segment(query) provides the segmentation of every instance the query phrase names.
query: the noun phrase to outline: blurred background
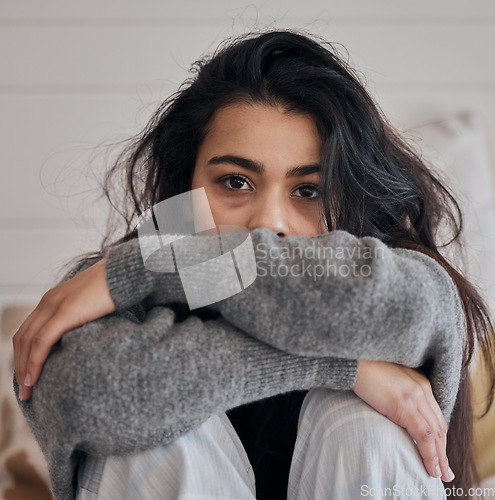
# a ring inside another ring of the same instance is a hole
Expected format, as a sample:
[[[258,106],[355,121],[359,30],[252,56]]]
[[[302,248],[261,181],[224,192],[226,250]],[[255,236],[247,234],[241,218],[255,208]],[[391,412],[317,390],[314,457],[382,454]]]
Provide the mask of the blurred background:
[[[120,151],[119,142],[140,131],[159,104],[188,77],[191,63],[212,53],[222,40],[251,31],[292,27],[324,37],[351,64],[392,124],[438,169],[456,193],[466,217],[465,254],[459,264],[478,287],[495,313],[495,2],[489,0],[323,0],[270,0],[255,2],[232,0],[139,0],[90,0],[69,3],[65,0],[0,1],[0,310],[11,311],[2,315],[0,388],[11,396],[11,362],[2,361],[11,351],[11,336],[25,316],[60,276],[60,268],[72,257],[98,247],[104,232],[108,205],[99,199],[99,181],[112,158]],[[18,422],[16,410],[1,403],[0,450],[12,450],[13,434],[8,425]],[[28,458],[37,464],[32,473],[47,478],[38,451],[32,451],[17,470],[26,471]],[[23,457],[13,451],[0,467],[0,482],[4,473],[11,485],[16,473],[9,459]],[[491,448],[484,476],[495,473],[495,447],[482,438]],[[17,441],[27,434],[25,428],[18,427]],[[28,495],[14,496],[11,489],[9,498],[35,498]]]
[[[102,148],[140,131],[159,103],[179,87],[195,60],[212,52],[223,39],[249,31],[270,28],[299,28],[324,37],[351,63],[392,123],[441,162],[462,159],[463,163],[454,168],[461,187],[469,186],[467,203],[475,203],[484,222],[494,187],[495,129],[495,3],[488,0],[399,1],[395,0],[308,1],[276,0],[255,2],[219,0],[147,1],[90,0],[81,2],[27,0],[22,2],[0,1],[0,147],[2,154],[0,169],[0,303],[37,299],[52,284],[58,268],[69,258],[99,245],[107,206],[98,200],[98,179],[120,147]],[[490,259],[484,249],[471,264],[476,279],[492,293],[495,274],[485,266]],[[467,142],[477,142],[478,163],[484,163],[477,171],[464,150]],[[479,233],[470,243],[480,250]]]

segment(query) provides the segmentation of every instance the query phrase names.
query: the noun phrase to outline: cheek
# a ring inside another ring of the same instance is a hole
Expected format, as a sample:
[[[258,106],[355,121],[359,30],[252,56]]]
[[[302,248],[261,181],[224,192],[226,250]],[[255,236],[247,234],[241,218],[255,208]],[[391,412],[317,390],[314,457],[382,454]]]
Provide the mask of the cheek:
[[[246,226],[248,222],[249,207],[245,203],[239,203],[239,201],[231,198],[208,196],[209,205],[216,225],[237,225]]]
[[[225,225],[236,224],[237,220],[235,211],[229,209],[224,205],[217,200],[209,198],[210,209],[214,220],[216,225]]]
[[[297,208],[292,215],[291,231],[302,236],[310,237],[327,232],[325,223],[320,217],[319,211],[317,207],[309,208],[297,210]]]
[[[221,198],[219,198],[215,191],[215,186],[212,186],[210,181],[207,179],[202,179],[201,176],[193,176],[192,189],[204,188],[206,199],[200,197],[205,200],[203,204],[198,204],[198,207],[195,211],[195,219],[204,221],[213,218],[214,224],[226,224],[229,222],[225,222],[225,217],[228,216],[229,212],[223,204]]]

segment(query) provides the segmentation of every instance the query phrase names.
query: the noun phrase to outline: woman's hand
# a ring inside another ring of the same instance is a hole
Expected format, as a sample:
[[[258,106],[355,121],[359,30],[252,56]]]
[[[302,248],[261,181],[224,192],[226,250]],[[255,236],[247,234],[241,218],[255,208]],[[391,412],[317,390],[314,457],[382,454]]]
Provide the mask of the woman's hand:
[[[443,481],[450,482],[455,478],[450,468],[446,454],[446,440],[448,427],[440,408],[433,395],[430,383],[426,377],[414,369],[393,363],[379,361],[359,360],[357,381],[353,389],[356,395],[393,422],[406,429],[417,445],[428,473],[434,477],[441,477]]]
[[[91,321],[115,311],[115,306],[110,294],[105,273],[105,258],[72,278],[47,291],[43,296],[38,305],[25,320],[13,337],[15,372],[17,381],[19,385],[19,397],[23,400],[30,399],[32,392],[32,386],[38,381],[44,363],[53,345],[66,333],[87,322]]]

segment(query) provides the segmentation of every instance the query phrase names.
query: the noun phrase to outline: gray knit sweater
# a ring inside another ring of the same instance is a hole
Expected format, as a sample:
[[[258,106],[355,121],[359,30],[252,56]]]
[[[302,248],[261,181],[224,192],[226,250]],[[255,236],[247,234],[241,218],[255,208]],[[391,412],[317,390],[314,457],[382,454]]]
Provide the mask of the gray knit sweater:
[[[106,253],[106,277],[117,311],[70,331],[54,346],[29,402],[18,401],[48,461],[52,491],[56,500],[75,499],[74,475],[79,460],[88,454],[98,456],[127,454],[167,443],[200,425],[215,413],[284,392],[320,387],[350,391],[356,382],[358,359],[383,360],[423,369],[431,382],[433,392],[448,423],[455,402],[460,378],[464,326],[460,298],[448,273],[432,258],[410,249],[391,249],[374,237],[357,238],[346,231],[335,231],[310,238],[295,236],[280,238],[268,228],[258,228],[250,232],[256,256],[257,276],[252,284],[239,293],[208,306],[218,317],[204,320],[193,309],[183,321],[178,321],[171,303],[186,301],[179,273],[156,273],[145,268],[138,239],[112,246]],[[181,242],[181,248],[189,249],[192,256],[218,237],[212,236],[189,236]],[[63,282],[95,262],[89,260],[66,275]],[[318,278],[314,273],[319,267],[336,270]],[[313,249],[327,249],[320,254]]]

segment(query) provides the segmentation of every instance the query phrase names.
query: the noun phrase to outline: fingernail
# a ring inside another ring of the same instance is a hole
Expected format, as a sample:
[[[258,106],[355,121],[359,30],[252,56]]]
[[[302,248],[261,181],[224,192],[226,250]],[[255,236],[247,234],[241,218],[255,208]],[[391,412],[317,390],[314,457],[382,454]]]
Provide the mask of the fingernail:
[[[19,398],[20,400],[24,400],[23,387],[22,385],[19,385]]]
[[[440,478],[442,475],[441,470],[439,465],[437,465],[435,469],[436,476],[433,477]]]
[[[32,385],[32,378],[30,374],[28,373],[25,378],[24,383],[25,386],[31,387]]]
[[[449,466],[447,476],[447,481],[452,481],[455,477],[454,473],[453,472]]]

